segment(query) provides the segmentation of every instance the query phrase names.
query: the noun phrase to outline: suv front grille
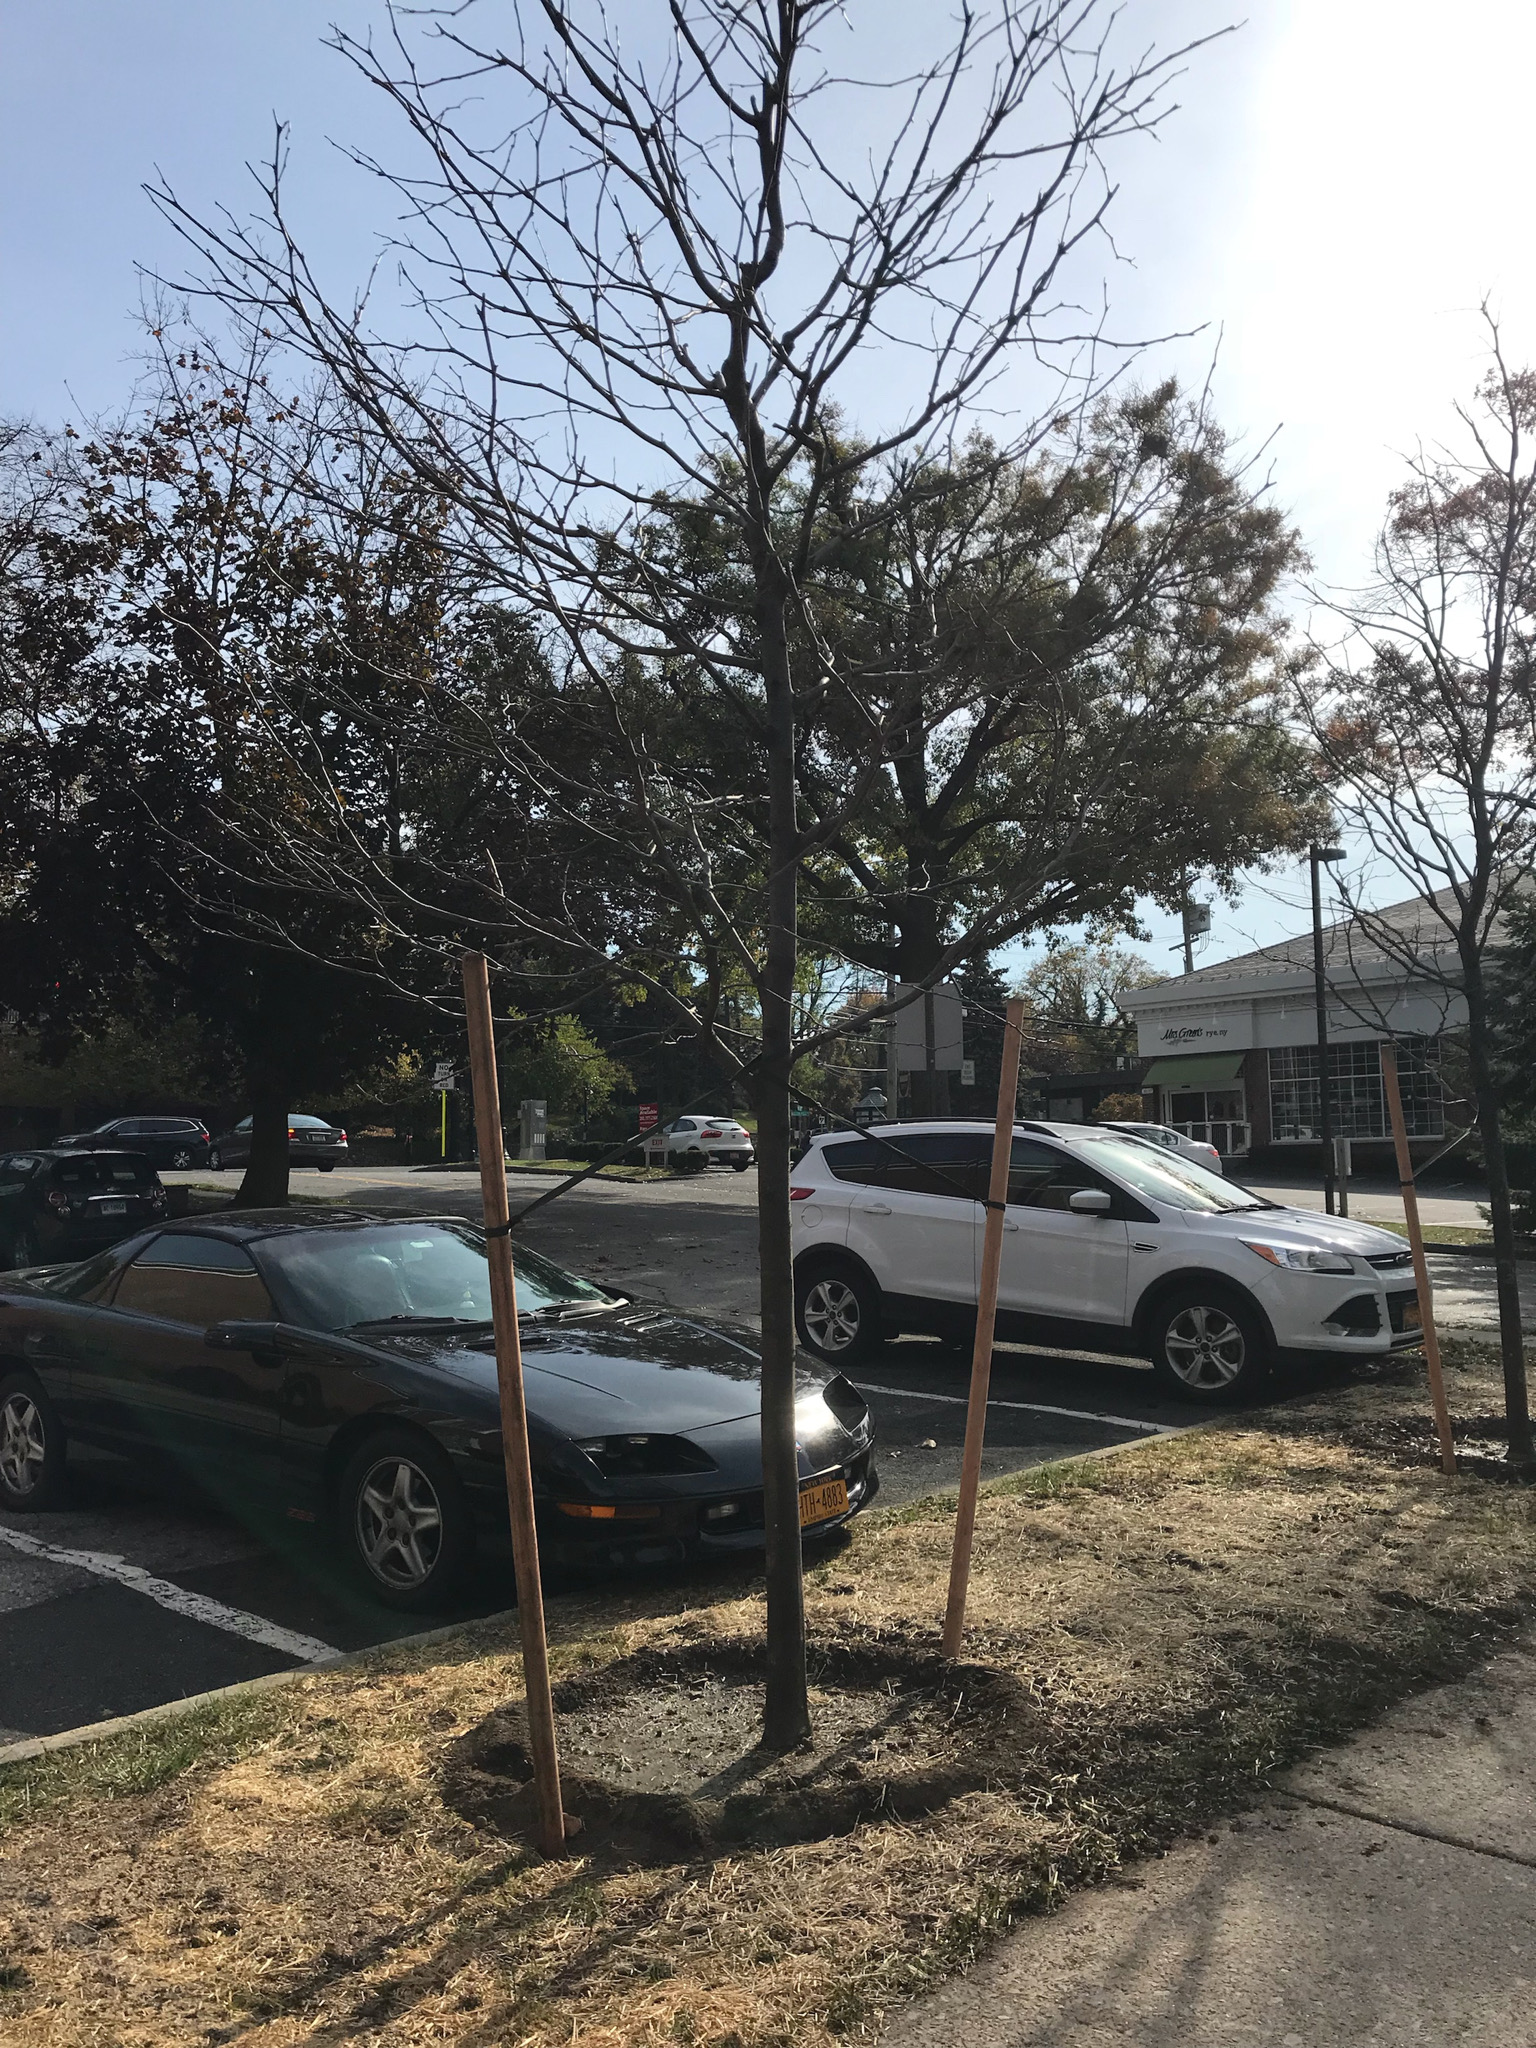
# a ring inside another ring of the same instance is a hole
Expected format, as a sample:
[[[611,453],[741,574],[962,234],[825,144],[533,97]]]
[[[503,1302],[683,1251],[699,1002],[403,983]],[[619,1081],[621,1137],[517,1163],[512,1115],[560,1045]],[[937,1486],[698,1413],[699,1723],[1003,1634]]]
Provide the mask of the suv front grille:
[[[1401,1251],[1383,1254],[1367,1255],[1367,1261],[1372,1267],[1382,1270],[1390,1270],[1410,1267],[1412,1263],[1412,1251],[1406,1248]]]

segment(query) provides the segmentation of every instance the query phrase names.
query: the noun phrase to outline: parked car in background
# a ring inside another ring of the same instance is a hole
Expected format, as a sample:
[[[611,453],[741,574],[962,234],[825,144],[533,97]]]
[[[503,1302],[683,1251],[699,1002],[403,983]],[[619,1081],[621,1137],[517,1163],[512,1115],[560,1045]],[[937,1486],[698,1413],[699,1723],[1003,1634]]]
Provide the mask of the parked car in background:
[[[1224,1172],[1220,1153],[1214,1145],[1194,1139],[1172,1127],[1146,1122],[1107,1122],[1095,1127],[1112,1131],[1188,1159],[1210,1171],[1220,1174]]]
[[[288,1119],[289,1155],[290,1166],[313,1167],[323,1172],[332,1171],[337,1164],[345,1164],[349,1155],[347,1132],[315,1116],[291,1112]],[[253,1119],[247,1116],[230,1131],[219,1135],[212,1140],[208,1163],[214,1171],[244,1166],[249,1162]]]
[[[360,1583],[390,1605],[417,1610],[450,1600],[480,1534],[505,1546],[508,1514],[484,1232],[456,1218],[401,1219],[346,1210],[318,1216],[284,1210],[182,1222],[139,1234],[93,1261],[0,1279],[0,1507],[25,1511],[57,1502],[69,1441],[128,1455],[146,1475],[168,1456],[201,1482],[333,1531]],[[749,1332],[629,1298],[568,1274],[520,1244],[516,1276],[539,1548],[545,1561],[595,1570],[751,1553],[764,1545],[759,1360]],[[796,1405],[800,1522],[808,1540],[829,1536],[876,1496],[872,1423],[866,1401],[840,1373],[814,1367],[799,1374]]]
[[[169,1199],[152,1164],[140,1153],[43,1149],[0,1154],[0,1260],[7,1269],[82,1257],[166,1217]]]
[[[1149,1359],[1169,1391],[1208,1404],[1250,1394],[1277,1360],[1318,1354],[1375,1358],[1421,1343],[1421,1314],[1409,1249],[1401,1238],[1374,1226],[1275,1204],[1183,1158],[1100,1125],[1028,1123],[1014,1127],[996,1317],[998,1338]],[[910,1330],[960,1338],[974,1327],[993,1129],[983,1123],[872,1126],[868,1135],[818,1137],[791,1174],[797,1321],[803,1343],[821,1359],[846,1369],[875,1351],[885,1336]]]
[[[62,1136],[53,1141],[53,1149],[106,1150],[128,1149],[140,1153],[157,1166],[186,1171],[206,1165],[211,1141],[208,1128],[195,1118],[145,1116],[117,1118],[89,1131]]]
[[[751,1136],[743,1126],[729,1116],[697,1116],[680,1117],[667,1129],[667,1159],[672,1164],[688,1154],[703,1153],[706,1164],[728,1165],[743,1172],[753,1163],[755,1155]]]

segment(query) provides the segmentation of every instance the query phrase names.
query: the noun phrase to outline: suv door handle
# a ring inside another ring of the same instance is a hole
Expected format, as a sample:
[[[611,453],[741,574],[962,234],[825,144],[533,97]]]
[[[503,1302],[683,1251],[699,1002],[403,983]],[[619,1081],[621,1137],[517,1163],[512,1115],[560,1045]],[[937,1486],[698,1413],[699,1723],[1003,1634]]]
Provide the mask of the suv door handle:
[[[1003,1227],[1005,1231],[1017,1233],[1021,1226],[1015,1221],[1005,1216]]]
[[[892,1213],[891,1205],[878,1202],[860,1204],[863,1213],[878,1215],[888,1215]]]

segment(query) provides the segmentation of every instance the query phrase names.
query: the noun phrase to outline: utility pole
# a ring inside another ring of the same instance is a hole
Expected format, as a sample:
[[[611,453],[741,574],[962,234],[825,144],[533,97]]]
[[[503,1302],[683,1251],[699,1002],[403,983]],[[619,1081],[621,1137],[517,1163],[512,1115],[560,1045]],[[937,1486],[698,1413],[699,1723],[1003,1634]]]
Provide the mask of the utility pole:
[[[1314,843],[1309,849],[1313,926],[1314,984],[1318,1057],[1319,1125],[1323,1154],[1325,1209],[1329,1215],[1335,1214],[1335,1176],[1333,1130],[1329,1077],[1326,983],[1321,900],[1321,872],[1323,865],[1336,863],[1344,858],[1343,849],[1334,846],[1320,847]]]

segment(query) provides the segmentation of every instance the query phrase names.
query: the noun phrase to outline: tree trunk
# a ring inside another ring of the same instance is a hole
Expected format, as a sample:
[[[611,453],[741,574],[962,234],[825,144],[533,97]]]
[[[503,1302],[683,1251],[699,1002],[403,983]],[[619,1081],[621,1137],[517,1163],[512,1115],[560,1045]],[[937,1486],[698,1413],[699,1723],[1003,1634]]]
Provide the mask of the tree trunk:
[[[934,972],[943,950],[936,907],[930,898],[909,899],[898,912],[898,938],[896,951],[899,979],[909,985],[926,982]],[[939,1069],[930,1074],[923,1066],[909,1071],[911,1117],[915,1119],[947,1116],[950,1112],[950,1073]],[[915,1006],[921,1018],[922,998]]]
[[[285,1079],[266,1077],[252,1083],[252,1126],[250,1158],[233,1206],[242,1209],[287,1206],[289,1181],[288,1092]]]
[[[1525,1363],[1517,1259],[1498,1087],[1494,1073],[1481,958],[1463,956],[1463,982],[1468,1008],[1469,1059],[1488,1181],[1510,1461],[1512,1467],[1527,1473],[1536,1472],[1536,1445],[1533,1441]]]
[[[795,1341],[790,1209],[790,1093],[797,944],[798,826],[795,789],[794,710],[782,593],[769,590],[759,606],[764,656],[770,824],[766,941],[761,989],[762,1055],[753,1093],[758,1115],[758,1189],[761,1323],[761,1428],[766,1546],[767,1676],[763,1747],[782,1754],[807,1740],[811,1732],[807,1685],[795,1404]]]

